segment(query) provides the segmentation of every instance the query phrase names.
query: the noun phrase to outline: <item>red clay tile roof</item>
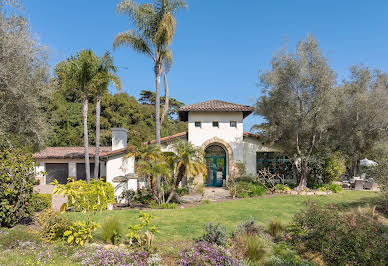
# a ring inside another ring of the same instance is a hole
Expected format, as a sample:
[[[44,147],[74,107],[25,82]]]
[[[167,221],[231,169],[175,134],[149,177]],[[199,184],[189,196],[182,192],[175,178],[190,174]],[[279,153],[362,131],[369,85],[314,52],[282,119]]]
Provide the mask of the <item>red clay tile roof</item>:
[[[33,154],[33,158],[36,159],[65,159],[84,158],[85,154],[84,153],[84,147],[48,147],[38,152]],[[110,151],[113,149],[110,147],[100,147],[100,154],[102,154]],[[89,147],[89,153],[90,157],[94,157],[95,155],[95,147]]]
[[[260,138],[260,135],[255,134],[248,132],[243,132],[243,136],[248,137],[256,138],[256,139]]]
[[[182,122],[183,121],[187,121],[188,117],[188,113],[189,111],[194,112],[202,112],[200,111],[207,112],[243,112],[243,116],[244,118],[250,114],[254,111],[254,108],[250,106],[232,103],[227,102],[218,100],[210,100],[206,101],[190,105],[184,106],[179,109],[179,116]]]

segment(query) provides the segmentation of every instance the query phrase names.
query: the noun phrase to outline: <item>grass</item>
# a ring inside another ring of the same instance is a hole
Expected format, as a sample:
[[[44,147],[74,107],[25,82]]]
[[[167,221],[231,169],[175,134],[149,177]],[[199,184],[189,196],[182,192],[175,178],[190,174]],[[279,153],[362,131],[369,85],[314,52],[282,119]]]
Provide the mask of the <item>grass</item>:
[[[379,192],[355,191],[345,191],[325,196],[282,195],[244,199],[223,202],[203,205],[181,209],[157,210],[149,210],[145,211],[157,217],[151,222],[159,227],[160,233],[156,238],[156,242],[167,241],[179,241],[190,240],[195,237],[199,237],[203,232],[203,224],[211,222],[216,223],[220,222],[230,231],[234,229],[236,225],[253,217],[262,225],[267,225],[275,216],[284,223],[290,222],[294,214],[303,208],[307,200],[312,200],[326,204],[337,204],[345,208],[356,207],[367,203],[372,204],[379,198]],[[90,218],[100,224],[109,216],[117,216],[125,226],[138,223],[139,210],[118,210],[114,211],[106,211],[97,213]],[[87,218],[83,213],[67,213],[74,220],[82,220]]]

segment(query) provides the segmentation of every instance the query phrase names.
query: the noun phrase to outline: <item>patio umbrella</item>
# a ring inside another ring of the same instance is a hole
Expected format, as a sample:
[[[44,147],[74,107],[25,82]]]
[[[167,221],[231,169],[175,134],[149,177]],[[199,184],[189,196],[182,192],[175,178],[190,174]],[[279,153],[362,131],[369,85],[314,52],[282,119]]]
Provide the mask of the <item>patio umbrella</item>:
[[[360,159],[360,164],[361,166],[365,166],[369,167],[372,166],[376,166],[377,164],[377,163],[373,161],[366,158],[361,160]]]

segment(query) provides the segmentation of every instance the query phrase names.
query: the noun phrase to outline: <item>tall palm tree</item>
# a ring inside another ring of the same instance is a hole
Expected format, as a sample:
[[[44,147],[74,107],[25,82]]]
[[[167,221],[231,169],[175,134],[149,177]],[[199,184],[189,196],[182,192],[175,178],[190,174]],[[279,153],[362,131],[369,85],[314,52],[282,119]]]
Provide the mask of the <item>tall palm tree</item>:
[[[85,169],[87,182],[90,182],[90,173],[88,133],[88,97],[91,90],[91,86],[98,72],[99,65],[99,61],[97,56],[90,50],[81,50],[76,57],[69,60],[69,66],[67,69],[67,78],[76,88],[82,91],[83,103],[83,118],[84,136],[85,158]]]
[[[98,72],[94,80],[94,84],[96,91],[96,138],[95,159],[94,178],[98,179],[99,173],[99,157],[100,135],[100,124],[101,102],[101,97],[102,91],[106,91],[110,82],[112,82],[117,89],[121,91],[121,82],[120,78],[116,75],[117,69],[113,63],[113,58],[111,54],[107,51],[100,59],[99,57],[99,63]]]
[[[193,177],[200,175],[206,176],[207,172],[207,168],[204,162],[204,155],[202,150],[196,147],[192,144],[188,142],[179,141],[173,145],[174,152],[164,153],[169,157],[167,160],[169,165],[173,167],[171,172],[174,173],[174,184],[166,203],[169,203],[174,196],[179,185],[185,176],[188,178]],[[171,161],[173,162],[171,165]]]
[[[151,3],[140,4],[131,0],[124,0],[117,5],[117,13],[126,13],[129,17],[135,29],[120,33],[115,37],[113,44],[114,48],[121,46],[129,46],[137,52],[148,55],[154,61],[154,69],[156,88],[155,119],[156,134],[156,144],[160,145],[160,80],[163,70],[165,71],[172,63],[172,53],[169,47],[174,36],[176,23],[175,16],[178,10],[187,6],[185,0],[155,0]]]

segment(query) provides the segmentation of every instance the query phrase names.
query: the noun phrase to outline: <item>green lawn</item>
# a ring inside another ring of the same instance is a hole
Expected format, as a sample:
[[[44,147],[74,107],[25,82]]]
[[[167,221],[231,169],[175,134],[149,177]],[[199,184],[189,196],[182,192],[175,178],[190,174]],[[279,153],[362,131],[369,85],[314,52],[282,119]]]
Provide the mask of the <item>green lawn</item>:
[[[156,217],[153,221],[160,228],[160,233],[157,237],[156,241],[172,241],[189,240],[200,235],[202,231],[203,224],[208,222],[221,223],[231,230],[239,223],[253,217],[260,223],[264,225],[276,216],[286,223],[290,222],[294,214],[304,207],[304,203],[308,200],[314,200],[326,204],[330,203],[339,204],[345,207],[351,207],[367,203],[373,203],[379,196],[379,192],[353,191],[343,191],[345,192],[324,196],[314,196],[282,195],[278,196],[243,199],[217,203],[212,203],[195,207],[188,207],[183,209],[163,210],[148,210],[147,212],[152,214]],[[115,211],[106,211],[98,213],[92,216],[92,220],[96,222],[101,223],[106,216],[116,216],[122,223],[125,227],[129,224],[137,223],[138,210],[117,210]],[[80,219],[85,219],[85,215],[81,213],[69,213],[70,217],[75,220]]]

